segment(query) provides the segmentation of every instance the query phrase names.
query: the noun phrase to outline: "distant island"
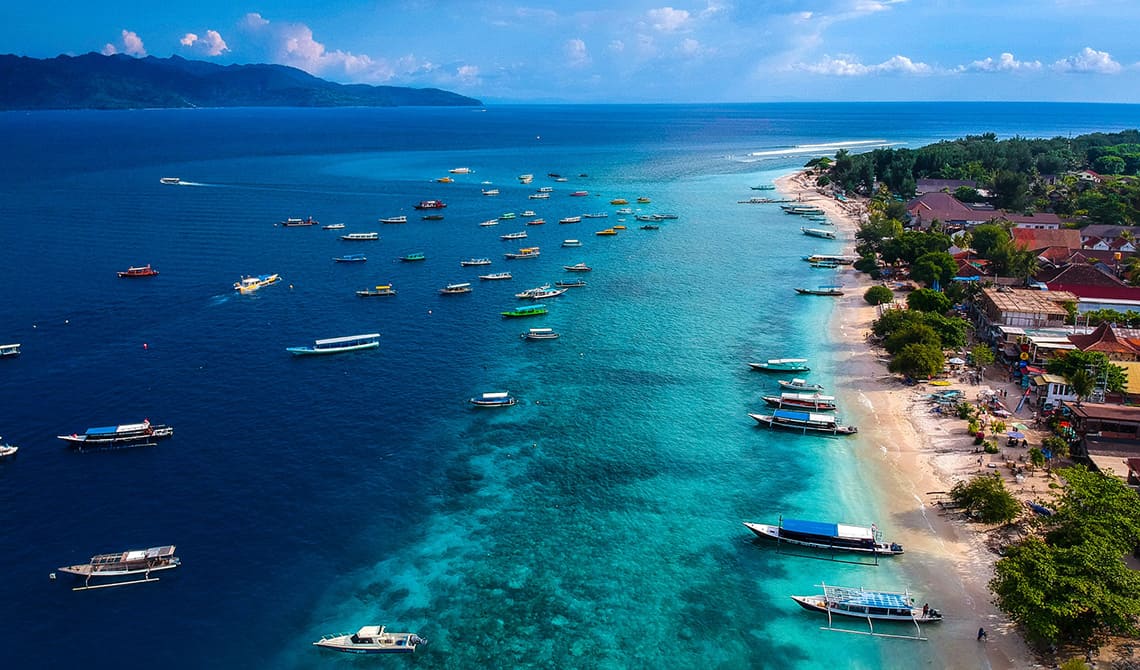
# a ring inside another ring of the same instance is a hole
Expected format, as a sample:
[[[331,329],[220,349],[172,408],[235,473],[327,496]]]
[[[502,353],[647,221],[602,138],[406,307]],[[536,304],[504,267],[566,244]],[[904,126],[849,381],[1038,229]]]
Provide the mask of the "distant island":
[[[166,58],[90,54],[41,59],[0,54],[0,110],[183,108],[204,107],[477,106],[483,104],[478,100],[440,89],[332,83],[295,68],[275,64],[221,65],[173,56]]]

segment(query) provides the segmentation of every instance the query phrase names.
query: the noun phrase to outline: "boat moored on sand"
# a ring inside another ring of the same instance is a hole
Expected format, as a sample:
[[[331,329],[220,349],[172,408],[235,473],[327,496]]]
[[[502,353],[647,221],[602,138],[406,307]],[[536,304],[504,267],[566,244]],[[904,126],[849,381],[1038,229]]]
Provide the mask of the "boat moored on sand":
[[[942,612],[926,605],[918,606],[914,597],[908,591],[898,592],[871,590],[860,588],[833,586],[822,584],[823,594],[804,596],[790,596],[795,602],[808,611],[865,619],[906,622],[929,623],[941,621],[943,617]]]
[[[781,388],[789,391],[812,392],[821,392],[825,389],[822,385],[808,382],[801,378],[794,378],[791,380],[779,380],[778,383]]]
[[[413,633],[398,633],[388,632],[385,626],[364,626],[355,633],[348,633],[324,636],[312,645],[341,652],[357,654],[413,653],[418,645],[427,644],[426,640]]]

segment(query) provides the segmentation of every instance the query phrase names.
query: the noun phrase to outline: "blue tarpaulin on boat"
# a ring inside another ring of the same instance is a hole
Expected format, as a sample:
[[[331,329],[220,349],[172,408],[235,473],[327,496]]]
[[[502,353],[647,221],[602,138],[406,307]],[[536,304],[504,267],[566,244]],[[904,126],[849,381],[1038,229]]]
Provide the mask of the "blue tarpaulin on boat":
[[[777,409],[773,411],[773,416],[781,418],[793,419],[802,421],[806,421],[810,419],[810,413],[801,411],[797,411],[782,409]]]
[[[828,537],[838,537],[838,529],[837,524],[824,522],[792,519],[784,519],[781,524],[782,528],[793,532],[810,534]]]

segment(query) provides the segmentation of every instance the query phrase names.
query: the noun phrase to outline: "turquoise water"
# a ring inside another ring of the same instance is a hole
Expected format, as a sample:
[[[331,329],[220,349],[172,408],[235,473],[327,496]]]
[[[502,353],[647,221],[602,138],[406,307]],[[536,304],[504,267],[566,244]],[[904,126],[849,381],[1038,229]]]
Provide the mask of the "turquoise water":
[[[0,178],[3,200],[0,341],[24,342],[24,355],[0,366],[0,434],[22,447],[18,460],[0,465],[0,504],[12,521],[0,598],[23,612],[2,635],[18,665],[120,667],[123,661],[172,667],[354,667],[362,661],[310,647],[322,635],[380,623],[430,639],[412,658],[388,660],[423,667],[691,668],[947,667],[935,646],[825,632],[787,597],[829,583],[926,590],[911,554],[876,568],[784,556],[754,541],[741,523],[791,516],[889,524],[865,475],[865,440],[794,435],[758,428],[749,417],[777,378],[749,371],[747,361],[799,355],[812,359],[811,379],[832,388],[831,300],[795,296],[792,286],[827,283],[799,257],[843,249],[843,242],[804,237],[801,221],[771,206],[738,204],[757,185],[795,168],[823,142],[912,143],[988,130],[1050,135],[1136,125],[1134,108],[1113,106],[1009,106],[753,105],[700,107],[540,107],[470,110],[242,110],[0,115],[15,171]],[[78,594],[46,579],[47,572],[101,551],[176,543],[185,565],[156,585]],[[53,436],[146,417],[176,426],[176,436],[156,449],[81,456],[67,451]],[[586,286],[549,301],[547,317],[503,321],[519,290],[568,277],[562,265],[591,264]],[[381,331],[379,351],[295,361],[283,350],[315,339]],[[653,232],[630,219],[617,237],[597,237],[593,231],[616,224],[614,196],[643,211],[677,213]],[[280,272],[285,281],[250,296],[234,296],[229,286],[240,274]],[[382,240],[346,251],[367,253],[367,264],[333,264],[347,249],[336,235],[371,230]],[[521,402],[506,410],[472,410],[467,397],[507,389]],[[481,220],[534,208],[547,225],[478,227]],[[449,202],[442,222],[423,222],[411,205],[429,197]],[[283,218],[309,215],[346,231],[275,228]],[[150,262],[162,273],[149,281],[118,280],[114,271]],[[352,291],[390,281],[399,296],[359,300]],[[563,334],[556,342],[523,342],[519,333],[543,325]],[[608,210],[611,218],[561,227],[559,217]],[[502,261],[505,250],[540,245],[538,259]],[[440,297],[439,287],[473,280],[472,295]],[[476,171],[445,186],[432,181],[461,165]],[[477,282],[478,273],[510,270],[512,282]],[[491,268],[460,268],[459,259],[491,256]],[[526,199],[543,184],[556,187],[550,201]],[[499,235],[525,228],[526,242],[500,242]],[[424,251],[424,263],[398,263],[397,256]],[[376,223],[397,213],[410,216],[405,226]],[[195,185],[163,186],[161,176],[179,176]],[[502,191],[496,198],[481,196],[485,180]],[[583,240],[578,250],[559,247],[565,237]]]

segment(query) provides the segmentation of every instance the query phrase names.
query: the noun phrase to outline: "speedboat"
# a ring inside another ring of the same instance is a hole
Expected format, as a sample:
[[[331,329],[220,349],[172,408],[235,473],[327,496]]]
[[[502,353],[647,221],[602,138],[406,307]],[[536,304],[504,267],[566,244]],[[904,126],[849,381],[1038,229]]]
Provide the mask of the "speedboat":
[[[337,651],[358,654],[407,653],[413,653],[418,645],[427,644],[426,640],[413,633],[396,633],[388,632],[385,626],[364,626],[355,633],[350,634],[326,635],[312,645]]]

